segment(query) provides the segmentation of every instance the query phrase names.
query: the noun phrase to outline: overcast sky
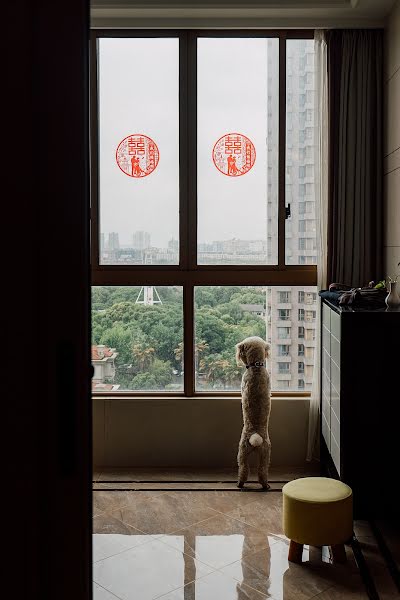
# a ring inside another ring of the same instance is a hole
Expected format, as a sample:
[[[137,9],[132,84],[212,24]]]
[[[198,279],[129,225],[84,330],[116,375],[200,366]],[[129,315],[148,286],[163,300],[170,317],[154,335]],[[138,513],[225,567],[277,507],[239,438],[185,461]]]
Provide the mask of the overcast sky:
[[[101,231],[107,233],[113,231],[118,232],[122,244],[130,243],[133,231],[142,230],[150,232],[152,245],[164,248],[171,237],[178,238],[179,175],[178,170],[178,39],[125,39],[100,39],[99,66],[99,82],[100,138],[99,142],[100,174]],[[198,39],[198,162],[199,242],[207,242],[232,238],[251,239],[265,239],[267,224],[266,206],[267,180],[266,160],[267,114],[267,41],[263,39]],[[144,178],[137,179],[127,176],[118,168],[115,158],[116,148],[122,139],[133,133],[142,133],[152,138],[158,146],[160,154],[159,164],[153,173]],[[230,132],[239,132],[250,138],[256,149],[256,161],[254,167],[242,177],[227,177],[217,170],[212,160],[212,148],[219,137]]]

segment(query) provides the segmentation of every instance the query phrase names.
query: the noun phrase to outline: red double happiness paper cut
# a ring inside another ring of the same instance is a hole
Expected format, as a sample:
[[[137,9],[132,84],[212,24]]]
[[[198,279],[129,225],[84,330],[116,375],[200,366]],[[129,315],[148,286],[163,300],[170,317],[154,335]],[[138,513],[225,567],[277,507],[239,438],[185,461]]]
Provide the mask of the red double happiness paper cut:
[[[157,167],[159,160],[159,150],[157,144],[149,137],[143,134],[133,134],[124,138],[119,144],[116,151],[116,162],[123,173],[134,178],[141,178],[150,175]]]
[[[242,134],[238,133],[228,133],[221,137],[215,144],[212,153],[213,162],[218,170],[226,176],[237,177],[246,174],[254,165],[256,157],[255,147],[249,138]]]

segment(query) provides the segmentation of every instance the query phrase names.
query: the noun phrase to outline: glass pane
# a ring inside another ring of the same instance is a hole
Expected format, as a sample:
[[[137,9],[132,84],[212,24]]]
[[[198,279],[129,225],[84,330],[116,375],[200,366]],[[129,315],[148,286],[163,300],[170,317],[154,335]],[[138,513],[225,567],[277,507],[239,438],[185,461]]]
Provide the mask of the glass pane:
[[[224,38],[199,38],[198,43],[198,108],[197,112],[198,220],[198,264],[277,264],[278,140],[278,39]]]
[[[287,40],[286,45],[287,60],[286,85],[286,205],[290,204],[291,212],[291,217],[286,220],[286,264],[316,264],[316,222],[315,218],[316,154],[316,114],[315,93],[314,40]]]
[[[315,348],[317,291],[316,287],[296,287],[282,286],[266,287],[211,286],[195,288],[195,355],[196,387],[198,391],[239,390],[244,367],[237,367],[235,359],[235,345],[247,337],[256,335],[268,340],[271,345],[271,358],[268,365],[273,390],[306,391],[311,390]]]
[[[101,286],[92,288],[92,364],[95,371],[92,381],[92,392],[134,390],[148,390],[179,391],[183,390],[183,299],[181,287],[166,286],[122,287]]]
[[[119,38],[103,39],[99,39],[98,62],[99,82],[99,148],[100,264],[142,264],[146,265],[179,264],[179,40],[175,38]]]

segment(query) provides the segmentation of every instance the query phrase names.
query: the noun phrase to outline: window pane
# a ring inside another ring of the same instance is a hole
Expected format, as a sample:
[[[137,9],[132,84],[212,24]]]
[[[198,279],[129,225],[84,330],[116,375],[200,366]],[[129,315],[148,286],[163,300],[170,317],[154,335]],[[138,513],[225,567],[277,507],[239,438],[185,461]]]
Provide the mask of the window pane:
[[[99,142],[100,264],[178,264],[179,206],[179,40],[175,38],[104,38],[99,40],[98,58],[99,88]]]
[[[291,217],[286,220],[286,264],[316,264],[315,194],[316,134],[316,123],[314,53],[314,40],[286,40],[287,62],[286,87],[286,204],[291,206]]]
[[[220,39],[199,38],[198,43],[198,106],[197,110],[198,222],[198,264],[277,264],[278,138],[278,39],[224,38]]]
[[[171,391],[183,389],[183,347],[182,288],[170,286],[119,287],[102,286],[92,288],[92,364],[95,371],[92,381],[92,392],[122,390],[158,390]]]
[[[223,390],[239,390],[244,367],[237,367],[235,359],[235,344],[250,336],[256,335],[268,340],[271,344],[271,357],[268,366],[271,376],[273,390],[311,390],[315,340],[315,321],[303,322],[300,326],[299,315],[299,298],[308,297],[312,298],[316,291],[315,287],[294,287],[284,286],[266,287],[211,286],[195,288],[195,351],[196,388],[200,391]],[[298,373],[302,374],[300,389]],[[316,308],[316,296],[311,308]],[[302,359],[300,368],[298,360],[300,355]]]

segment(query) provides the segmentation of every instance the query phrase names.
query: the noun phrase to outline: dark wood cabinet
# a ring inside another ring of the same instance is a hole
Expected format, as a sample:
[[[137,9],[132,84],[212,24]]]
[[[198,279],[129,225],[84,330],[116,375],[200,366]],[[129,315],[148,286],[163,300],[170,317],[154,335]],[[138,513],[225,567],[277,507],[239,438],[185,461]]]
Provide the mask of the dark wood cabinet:
[[[340,308],[323,299],[322,304],[321,349],[321,462],[323,472],[329,476],[340,478],[353,489],[355,514],[356,518],[374,518],[398,512],[399,498],[393,491],[398,485],[400,449],[400,312],[391,312],[384,309],[368,310]]]

